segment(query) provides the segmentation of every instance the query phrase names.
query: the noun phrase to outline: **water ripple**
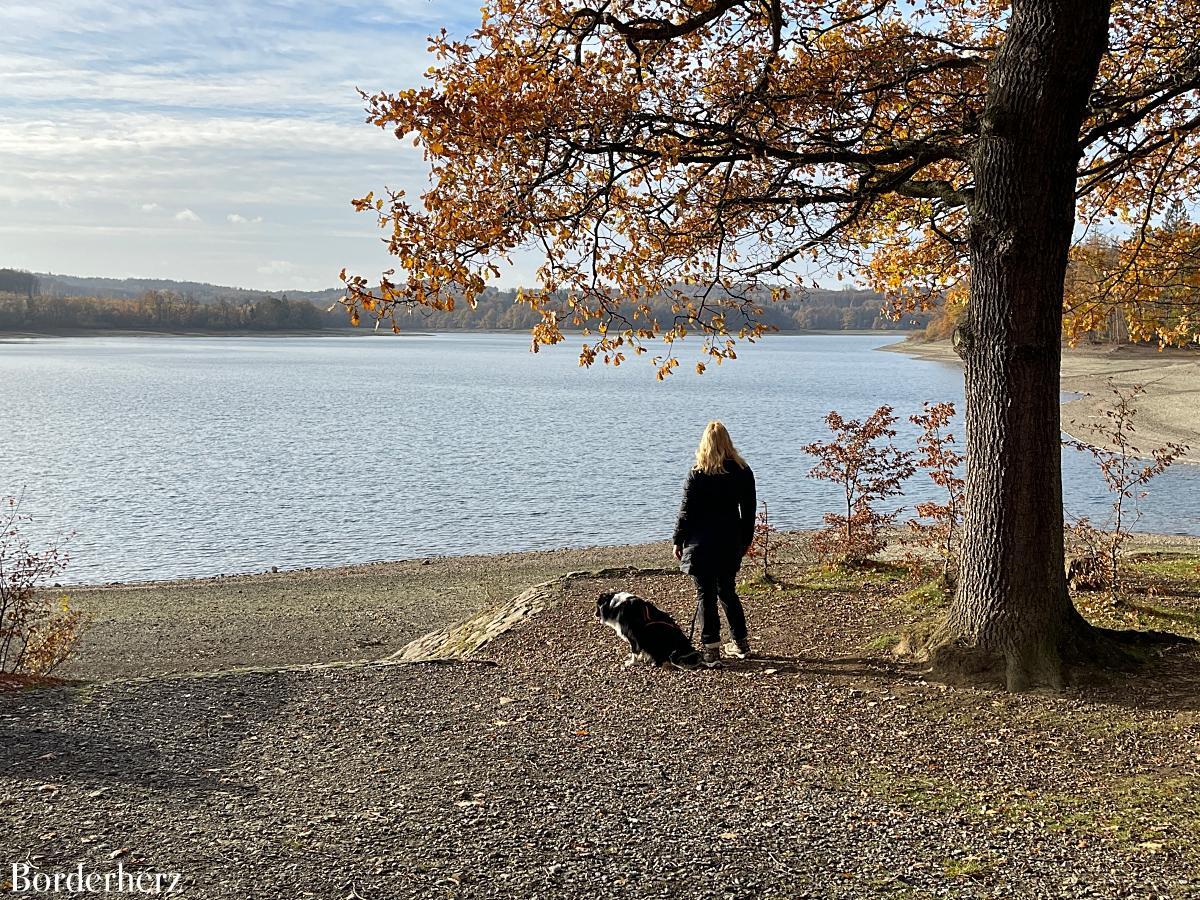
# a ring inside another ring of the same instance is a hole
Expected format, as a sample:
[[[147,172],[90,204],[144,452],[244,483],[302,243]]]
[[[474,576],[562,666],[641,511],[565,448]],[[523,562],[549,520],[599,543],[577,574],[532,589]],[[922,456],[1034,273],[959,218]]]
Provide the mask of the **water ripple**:
[[[581,371],[567,346],[530,356],[522,335],[442,335],[405,337],[75,338],[3,344],[0,354],[0,494],[24,492],[26,511],[38,516],[37,537],[72,528],[70,582],[172,578],[412,557],[641,542],[669,537],[682,480],[702,425],[710,418],[724,418],[753,467],[779,526],[814,527],[834,500],[833,490],[803,477],[811,464],[798,447],[822,435],[821,417],[831,408],[858,416],[887,401],[906,415],[926,400],[962,399],[961,373],[953,366],[874,351],[888,336],[773,337],[699,379],[685,374],[659,384],[647,365]],[[1200,470],[1178,467],[1156,482],[1139,528],[1200,535],[1200,520],[1189,500],[1200,486]],[[1064,457],[1064,481],[1069,511],[1103,519],[1107,494],[1085,458],[1072,452]],[[916,481],[908,502],[930,494]]]

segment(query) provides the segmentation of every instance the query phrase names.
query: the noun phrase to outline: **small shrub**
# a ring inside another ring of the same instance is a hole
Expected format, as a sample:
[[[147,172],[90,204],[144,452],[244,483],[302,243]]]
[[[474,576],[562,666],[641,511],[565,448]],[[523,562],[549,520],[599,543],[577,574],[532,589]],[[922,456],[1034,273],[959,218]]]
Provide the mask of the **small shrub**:
[[[78,639],[82,623],[82,615],[70,607],[68,596],[62,595],[56,600],[40,589],[41,585],[52,580],[65,569],[68,557],[56,544],[35,553],[20,528],[31,520],[20,512],[19,500],[10,497],[3,500],[0,509],[0,675],[47,676],[70,657]]]
[[[1068,587],[1075,592],[1090,592],[1108,589],[1113,582],[1112,574],[1109,570],[1110,558],[1106,550],[1108,536],[1101,530],[1093,526],[1087,517],[1083,517],[1066,524],[1066,541],[1068,561],[1067,576]]]
[[[945,494],[944,502],[929,501],[920,503],[915,508],[918,518],[910,521],[910,528],[917,536],[917,543],[933,551],[940,565],[941,580],[947,584],[952,583],[956,575],[958,548],[958,527],[962,521],[964,506],[964,479],[958,474],[964,457],[957,449],[954,435],[947,428],[955,413],[954,404],[947,402],[932,404],[924,402],[922,414],[910,416],[910,421],[922,429],[917,441],[918,455],[915,462]]]
[[[1134,445],[1136,407],[1133,402],[1146,391],[1141,384],[1125,389],[1116,387],[1110,377],[1108,385],[1113,397],[1101,423],[1085,425],[1083,429],[1096,439],[1096,445],[1073,439],[1065,441],[1065,445],[1084,451],[1094,459],[1112,497],[1111,512],[1107,530],[1098,530],[1089,525],[1076,536],[1076,540],[1090,541],[1092,546],[1085,555],[1100,556],[1103,562],[1079,563],[1097,578],[1105,581],[1113,604],[1120,601],[1123,548],[1131,534],[1131,527],[1140,517],[1138,502],[1146,496],[1149,482],[1170,467],[1189,448],[1172,442],[1147,450]]]
[[[813,547],[819,553],[843,565],[858,565],[868,560],[886,546],[881,531],[896,519],[902,509],[888,513],[878,510],[873,504],[888,497],[900,494],[903,482],[913,474],[912,453],[895,448],[892,440],[897,434],[893,426],[897,419],[891,406],[880,407],[864,420],[847,420],[835,411],[828,413],[824,421],[835,437],[829,441],[811,443],[802,448],[804,452],[817,458],[818,462],[809,472],[809,477],[835,482],[843,489],[845,513],[825,513],[826,528],[813,537]]]
[[[945,583],[940,580],[931,580],[911,589],[899,597],[898,601],[902,606],[910,611],[919,611],[943,608],[949,605],[951,598],[947,592]]]
[[[775,570],[777,565],[779,552],[790,543],[770,521],[767,502],[762,500],[760,509],[756,517],[754,536],[746,557],[756,562],[760,578],[765,582],[772,584],[776,582]]]

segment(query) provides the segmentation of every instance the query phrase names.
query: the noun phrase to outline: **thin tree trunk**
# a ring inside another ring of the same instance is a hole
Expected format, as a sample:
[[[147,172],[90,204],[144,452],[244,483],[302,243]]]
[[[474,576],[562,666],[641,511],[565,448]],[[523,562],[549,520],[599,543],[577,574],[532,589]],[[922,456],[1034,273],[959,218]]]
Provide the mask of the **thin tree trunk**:
[[[1078,137],[1085,107],[1107,39],[1109,4],[1104,0],[1017,0],[1006,37],[989,73],[989,93],[973,163],[976,185],[970,234],[971,298],[955,344],[966,366],[967,474],[962,566],[956,596],[946,623],[930,644],[935,664],[948,669],[962,666],[977,671],[1001,665],[1010,689],[1060,684],[1062,653],[1087,627],[1070,602],[1064,573],[1059,406],[1059,378],[1063,286],[1073,227]]]
[[[847,558],[851,553],[854,546],[853,537],[853,520],[852,511],[851,492],[847,490],[846,497],[847,508],[846,527],[846,552]]]
[[[943,585],[949,584],[949,573],[952,559],[953,547],[953,517],[948,525],[946,539],[942,548],[943,552],[943,567],[941,575],[941,581]],[[954,517],[953,507],[951,507],[950,516]]]
[[[1120,573],[1118,568],[1120,548],[1123,537],[1123,523],[1122,518],[1125,487],[1123,483],[1119,489],[1115,503],[1115,514],[1114,531],[1110,541],[1110,556],[1109,560],[1110,570],[1110,604],[1116,607],[1120,602]]]

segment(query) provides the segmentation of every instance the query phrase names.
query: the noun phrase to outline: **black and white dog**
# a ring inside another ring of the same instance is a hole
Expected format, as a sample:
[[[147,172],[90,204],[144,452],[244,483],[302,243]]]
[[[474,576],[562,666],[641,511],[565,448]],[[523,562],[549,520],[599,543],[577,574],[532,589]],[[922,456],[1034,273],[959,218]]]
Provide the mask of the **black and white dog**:
[[[630,654],[625,663],[627,668],[640,659],[658,666],[670,664],[682,669],[694,669],[701,666],[701,657],[686,635],[670,615],[647,600],[628,592],[602,593],[597,600],[597,620],[615,631],[630,645]]]

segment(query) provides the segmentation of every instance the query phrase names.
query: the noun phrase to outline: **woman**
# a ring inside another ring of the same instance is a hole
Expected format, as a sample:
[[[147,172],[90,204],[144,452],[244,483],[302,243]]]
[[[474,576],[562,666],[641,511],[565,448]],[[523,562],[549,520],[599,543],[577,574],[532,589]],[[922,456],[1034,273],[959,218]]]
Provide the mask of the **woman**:
[[[681,561],[681,569],[692,576],[697,589],[704,664],[714,666],[721,658],[720,626],[716,605],[720,600],[733,641],[725,649],[732,655],[745,659],[750,652],[745,616],[735,585],[736,574],[753,538],[756,512],[756,491],[753,473],[736,449],[725,426],[718,420],[707,425],[695,455],[695,464],[688,475],[673,538],[675,557]]]

